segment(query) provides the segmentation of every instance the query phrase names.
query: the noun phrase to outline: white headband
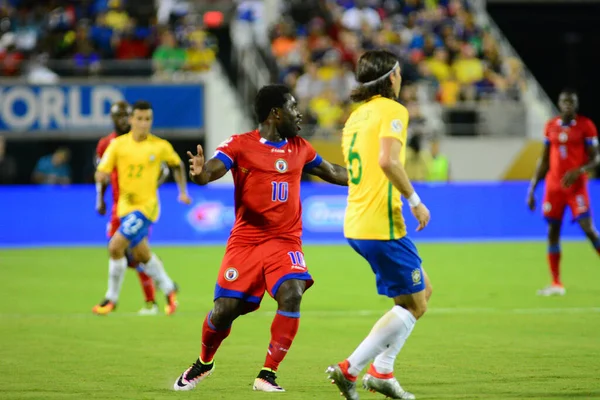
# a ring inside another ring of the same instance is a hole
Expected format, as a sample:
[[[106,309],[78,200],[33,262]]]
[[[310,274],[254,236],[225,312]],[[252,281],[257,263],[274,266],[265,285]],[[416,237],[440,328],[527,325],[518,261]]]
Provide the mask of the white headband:
[[[380,81],[385,79],[390,76],[393,72],[393,71],[399,67],[399,63],[397,60],[396,62],[390,71],[378,78],[377,78],[374,80],[363,83],[361,84],[364,86],[368,86],[373,85]]]

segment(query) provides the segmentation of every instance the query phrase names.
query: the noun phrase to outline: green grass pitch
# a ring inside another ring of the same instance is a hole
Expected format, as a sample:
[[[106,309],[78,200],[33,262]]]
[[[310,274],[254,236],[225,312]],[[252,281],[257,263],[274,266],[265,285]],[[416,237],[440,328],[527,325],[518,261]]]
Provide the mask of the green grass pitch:
[[[260,311],[236,320],[233,331],[216,356],[216,373],[191,393],[172,392],[173,381],[198,356],[202,319],[211,306],[213,288],[223,248],[189,247],[155,248],[173,277],[180,284],[180,312],[175,316],[139,317],[134,314],[143,303],[136,275],[128,270],[118,311],[107,317],[92,316],[91,307],[103,297],[106,283],[106,250],[99,248],[0,250],[0,399],[267,399],[339,399],[339,395],[323,374],[327,365],[345,358],[368,332],[374,322],[392,306],[390,301],[376,295],[374,278],[367,264],[347,246],[332,247],[306,246],[306,260],[317,284],[304,297],[300,331],[278,374],[286,393],[278,394],[254,393],[251,385],[264,360],[275,303],[267,296]],[[563,244],[563,270],[568,292],[564,298],[539,298],[534,293],[548,281],[544,243],[474,244],[424,244],[419,247],[434,289],[429,313],[419,322],[396,363],[396,373],[403,386],[422,399],[600,399],[600,259],[587,243],[572,242]],[[383,398],[361,390],[361,399]]]

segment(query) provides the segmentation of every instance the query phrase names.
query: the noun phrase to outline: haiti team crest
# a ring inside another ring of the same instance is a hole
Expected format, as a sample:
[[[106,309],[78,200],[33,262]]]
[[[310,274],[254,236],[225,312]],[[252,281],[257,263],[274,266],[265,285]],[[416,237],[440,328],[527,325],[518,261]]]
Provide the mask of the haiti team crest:
[[[567,142],[569,137],[567,132],[564,131],[560,133],[558,137],[560,143],[565,143]]]
[[[233,281],[237,279],[239,275],[239,274],[236,268],[231,267],[227,269],[224,274],[224,278],[228,281]]]
[[[275,167],[278,172],[283,173],[287,171],[288,167],[288,166],[287,162],[283,159],[277,159],[275,162]]]

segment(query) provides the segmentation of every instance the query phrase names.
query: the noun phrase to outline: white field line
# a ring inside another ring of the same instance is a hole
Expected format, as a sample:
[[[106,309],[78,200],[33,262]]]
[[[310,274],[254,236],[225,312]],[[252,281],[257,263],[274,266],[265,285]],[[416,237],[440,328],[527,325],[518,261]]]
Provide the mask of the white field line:
[[[537,315],[560,314],[600,314],[600,307],[581,307],[559,308],[515,308],[511,309],[495,308],[430,308],[426,314],[441,315],[457,315],[478,314],[483,315],[487,314],[506,315],[516,314]],[[327,318],[364,317],[379,316],[385,313],[385,309],[378,310],[306,310],[301,312],[301,316],[310,317]],[[41,313],[37,314],[17,313],[0,313],[0,319],[68,319],[91,318],[101,318],[90,313],[49,313],[45,314]],[[137,313],[133,312],[119,312],[117,311],[110,315],[110,318],[119,317],[138,317]],[[207,313],[203,312],[182,311],[175,314],[178,316],[189,316],[202,317]],[[249,315],[260,317],[272,317],[275,311],[258,311]]]

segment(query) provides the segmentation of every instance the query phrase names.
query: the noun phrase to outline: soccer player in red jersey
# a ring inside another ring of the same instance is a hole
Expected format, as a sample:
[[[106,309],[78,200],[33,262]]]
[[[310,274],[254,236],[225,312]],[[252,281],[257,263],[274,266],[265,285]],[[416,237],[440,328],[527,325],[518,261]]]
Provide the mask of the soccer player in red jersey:
[[[128,133],[130,130],[129,118],[131,113],[131,107],[126,101],[120,101],[115,103],[111,106],[110,113],[114,126],[114,131],[110,134],[101,138],[97,144],[96,153],[96,163],[98,163],[111,142],[117,137]],[[145,298],[146,305],[139,312],[140,315],[155,315],[159,312],[155,299],[155,286],[153,280],[143,272],[143,270],[135,260],[129,256],[128,268],[136,269]],[[117,215],[117,206],[119,195],[118,177],[116,169],[111,175],[112,200],[113,198],[110,221],[107,226],[107,234],[110,239],[118,229],[120,225],[120,220]],[[103,217],[106,213],[105,195],[108,185],[100,182],[97,186],[96,211]],[[159,185],[163,183],[167,178],[169,174],[169,167],[163,166],[159,180]],[[106,310],[94,307],[94,313],[103,313],[100,311],[113,311],[106,309]]]
[[[561,225],[565,209],[568,205],[572,213],[573,221],[578,223],[596,250],[600,255],[600,237],[592,222],[591,215],[587,173],[600,165],[597,130],[594,124],[590,119],[577,114],[578,102],[577,94],[569,90],[565,90],[560,93],[559,102],[560,115],[547,122],[545,129],[545,147],[528,192],[527,201],[529,208],[533,211],[536,207],[534,192],[540,181],[545,178],[545,193],[542,207],[544,216],[548,222],[548,260],[553,284],[537,292],[541,296],[564,295],[566,291],[560,278],[560,261],[561,257],[560,242]]]
[[[200,358],[174,382],[174,390],[190,390],[214,371],[214,356],[222,341],[229,335],[233,321],[239,316],[257,310],[266,290],[276,301],[278,308],[271,326],[271,337],[264,366],[254,381],[254,390],[269,392],[285,391],[276,382],[275,372],[290,348],[299,326],[300,305],[303,294],[314,282],[308,272],[301,246],[302,220],[300,195],[301,175],[305,171],[332,183],[347,186],[348,176],[346,169],[322,159],[305,139],[298,136],[301,119],[296,100],[285,85],[269,85],[259,89],[254,106],[259,123],[258,130],[233,136],[219,146],[214,156],[205,163],[202,148],[198,145],[196,156],[189,152],[191,178],[195,183],[203,185],[223,177],[230,168],[234,177],[236,220],[229,239],[216,284],[213,309],[204,320]]]

